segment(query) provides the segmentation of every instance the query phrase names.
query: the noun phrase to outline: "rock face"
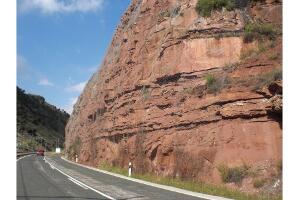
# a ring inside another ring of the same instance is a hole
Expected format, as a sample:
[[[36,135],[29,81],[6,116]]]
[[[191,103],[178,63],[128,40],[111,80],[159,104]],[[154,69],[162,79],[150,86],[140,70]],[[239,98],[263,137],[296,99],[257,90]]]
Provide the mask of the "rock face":
[[[133,0],[116,31],[100,70],[93,75],[75,105],[74,110],[66,127],[66,149],[72,148],[75,140],[81,141],[78,150],[79,162],[96,166],[103,161],[126,168],[130,160],[138,171],[150,171],[157,174],[184,177],[216,183],[222,182],[217,169],[218,165],[238,166],[246,163],[252,167],[264,162],[273,163],[282,159],[282,135],[281,120],[282,106],[279,98],[281,93],[271,88],[281,87],[280,80],[272,87],[265,81],[274,70],[281,68],[281,37],[279,33],[274,41],[256,41],[245,44],[242,37],[245,24],[259,18],[264,22],[273,23],[279,30],[281,26],[281,5],[278,1],[264,2],[231,11],[224,10],[213,12],[210,18],[200,17],[195,10],[196,0],[173,1],[169,0]],[[212,75],[216,78],[212,85],[207,82],[207,75]],[[266,45],[263,51],[261,45]]]

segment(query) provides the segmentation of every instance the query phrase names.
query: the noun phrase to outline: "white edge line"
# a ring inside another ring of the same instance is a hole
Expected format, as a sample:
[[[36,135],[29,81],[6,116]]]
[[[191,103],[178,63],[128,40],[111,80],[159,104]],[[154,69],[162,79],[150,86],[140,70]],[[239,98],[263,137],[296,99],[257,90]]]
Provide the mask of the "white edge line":
[[[141,180],[140,179],[130,178],[126,176],[117,174],[110,172],[98,169],[93,167],[87,166],[77,163],[70,161],[63,157],[60,157],[64,160],[70,163],[86,168],[103,173],[109,175],[124,179],[142,184],[147,185],[158,188],[187,195],[195,197],[202,198],[209,200],[233,200],[228,198],[223,197],[210,195],[196,192],[194,192],[178,188],[170,186],[163,185],[150,182]]]
[[[83,185],[72,178],[68,177],[70,178],[67,178],[75,184],[81,187],[82,187],[82,188],[87,190],[88,188]]]
[[[76,179],[65,173],[59,169],[55,167],[52,165],[54,169],[55,169],[61,173],[69,178],[70,178],[76,181],[87,188],[107,198],[111,200],[117,200],[115,199],[114,198],[103,193],[83,183]],[[50,166],[51,164],[45,157],[45,162],[49,163]]]
[[[35,154],[31,154],[29,155],[23,156],[18,159],[17,158],[17,162],[22,159],[26,157],[28,157],[33,155]]]

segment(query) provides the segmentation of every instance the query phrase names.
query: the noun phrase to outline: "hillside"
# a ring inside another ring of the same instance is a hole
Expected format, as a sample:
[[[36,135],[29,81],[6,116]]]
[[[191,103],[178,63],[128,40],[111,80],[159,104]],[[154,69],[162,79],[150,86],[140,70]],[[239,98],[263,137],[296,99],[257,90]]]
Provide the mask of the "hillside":
[[[60,146],[62,147],[64,142],[65,128],[66,123],[69,118],[69,114],[64,111],[59,109],[52,105],[46,102],[44,98],[40,96],[26,93],[21,88],[17,87],[17,141],[18,145],[17,150],[20,151],[31,151],[35,149],[40,146],[46,147],[47,150],[54,150],[56,143],[59,139]]]
[[[222,4],[211,5],[207,2],[221,2],[216,0],[207,1],[203,0],[132,0],[131,4],[123,16],[100,68],[91,78],[78,99],[66,128],[66,146],[69,157],[73,160],[75,154],[79,154],[79,163],[96,166],[103,163],[119,167],[127,168],[129,160],[133,163],[136,172],[141,173],[148,172],[158,175],[225,185],[245,192],[254,193],[260,192],[275,193],[281,191],[282,128],[282,1],[268,0],[252,1],[242,0],[234,1],[224,0]]]

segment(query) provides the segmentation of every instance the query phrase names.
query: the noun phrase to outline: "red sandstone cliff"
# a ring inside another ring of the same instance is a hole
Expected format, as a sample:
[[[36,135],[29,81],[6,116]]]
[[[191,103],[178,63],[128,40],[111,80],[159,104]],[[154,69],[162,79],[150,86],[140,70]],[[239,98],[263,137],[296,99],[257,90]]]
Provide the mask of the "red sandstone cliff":
[[[221,182],[218,166],[224,164],[230,167],[246,164],[257,171],[261,177],[272,177],[277,164],[282,158],[282,129],[281,125],[282,107],[282,88],[280,80],[275,81],[274,74],[281,70],[282,45],[281,40],[281,1],[262,1],[244,8],[228,11],[224,10],[215,12],[208,18],[200,17],[195,10],[197,0],[133,0],[127,11],[123,16],[99,71],[93,75],[78,100],[66,128],[66,148],[70,154],[77,151],[81,163],[97,166],[101,162],[105,161],[125,168],[130,160],[139,171],[150,171],[157,174],[191,178],[216,183]],[[245,43],[243,37],[245,24],[257,21],[264,23],[271,23],[277,30],[276,37],[271,40],[266,38]],[[242,182],[247,188],[251,188],[251,177]],[[209,86],[207,74],[214,78],[214,84]]]

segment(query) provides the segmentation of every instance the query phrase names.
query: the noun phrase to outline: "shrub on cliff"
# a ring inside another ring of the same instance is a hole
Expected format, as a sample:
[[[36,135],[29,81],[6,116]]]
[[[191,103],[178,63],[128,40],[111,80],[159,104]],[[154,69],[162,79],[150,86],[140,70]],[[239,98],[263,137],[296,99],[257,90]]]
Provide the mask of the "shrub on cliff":
[[[282,69],[280,68],[276,68],[269,72],[261,75],[257,77],[257,83],[255,87],[255,91],[256,90],[260,89],[267,85],[269,85],[273,82],[275,81],[282,80]]]
[[[198,0],[197,4],[196,5],[196,10],[198,13],[198,14],[203,16],[208,17],[210,16],[212,11],[217,10],[221,10],[223,7],[227,9],[228,10],[233,10],[235,7],[235,5],[233,1],[231,0]]]
[[[68,158],[70,159],[74,159],[76,155],[79,155],[81,147],[82,142],[81,141],[80,137],[76,136],[75,140],[73,142],[70,146],[68,150],[67,149]]]
[[[244,42],[251,42],[256,39],[261,39],[264,37],[266,37],[271,40],[274,40],[276,36],[276,32],[274,26],[271,24],[266,24],[252,23],[248,23],[245,27],[244,38]]]
[[[253,181],[253,187],[256,188],[260,188],[265,185],[266,181],[266,179],[257,179]]]
[[[218,168],[219,171],[223,182],[225,183],[229,183],[231,182],[236,183],[236,184],[241,182],[248,174],[249,167],[246,165],[241,166],[239,167],[235,167],[231,168],[225,165],[220,165]]]
[[[144,100],[148,100],[151,96],[151,92],[149,88],[144,86],[143,86],[141,90],[141,93]]]
[[[207,74],[209,75],[206,75],[205,80],[206,80],[207,90],[210,93],[215,93],[215,94],[221,90],[222,89],[222,85],[221,80],[220,80],[216,78],[215,77],[215,76],[211,74]]]

